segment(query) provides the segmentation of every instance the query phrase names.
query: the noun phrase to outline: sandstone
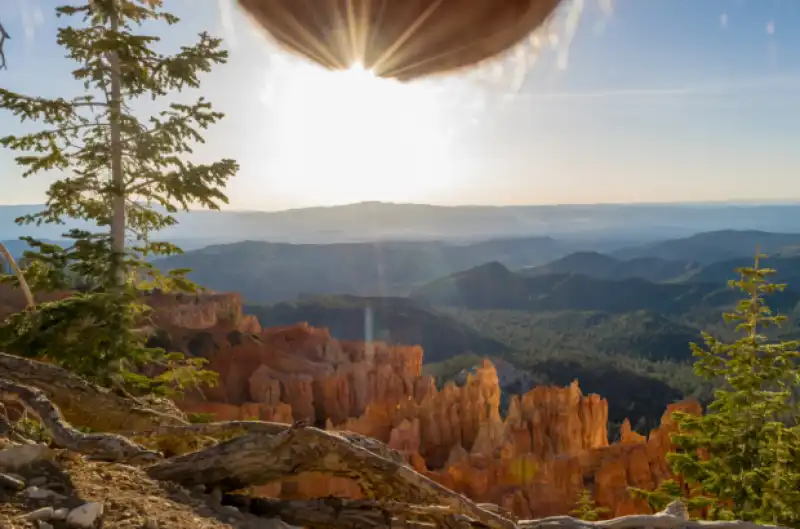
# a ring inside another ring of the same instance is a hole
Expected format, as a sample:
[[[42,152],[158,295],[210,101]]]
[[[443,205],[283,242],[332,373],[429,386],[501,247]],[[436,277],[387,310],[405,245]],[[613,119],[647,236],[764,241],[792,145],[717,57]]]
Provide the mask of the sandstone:
[[[700,413],[697,403],[676,403],[665,412],[661,426],[646,436],[633,431],[629,422],[622,424],[619,443],[608,444],[608,404],[599,395],[583,395],[577,380],[567,387],[536,387],[523,395],[511,397],[506,417],[500,415],[500,382],[497,368],[487,360],[463,377],[462,384],[448,383],[439,390],[431,377],[421,375],[423,353],[419,347],[334,340],[328,331],[301,324],[263,330],[257,322],[243,314],[238,296],[215,294],[194,298],[154,297],[153,302],[162,325],[170,326],[171,334],[210,360],[209,367],[220,374],[220,386],[192,393],[179,405],[188,412],[213,413],[218,420],[261,419],[288,423],[303,419],[330,429],[353,431],[379,439],[404,455],[416,470],[478,501],[493,503],[523,518],[563,514],[572,509],[579,493],[588,487],[598,505],[608,508],[610,516],[649,512],[648,506],[630,497],[628,487],[652,488],[672,475],[664,457],[670,448],[671,412],[678,410]],[[358,485],[348,479],[309,473],[258,488],[259,493],[297,499],[324,496],[363,497]],[[518,376],[504,363],[502,377]]]

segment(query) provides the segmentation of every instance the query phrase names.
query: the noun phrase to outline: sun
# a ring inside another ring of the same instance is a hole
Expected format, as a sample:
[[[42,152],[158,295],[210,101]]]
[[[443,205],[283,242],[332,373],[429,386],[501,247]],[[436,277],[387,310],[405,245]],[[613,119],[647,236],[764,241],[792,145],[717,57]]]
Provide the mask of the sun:
[[[450,139],[444,93],[432,83],[406,83],[375,77],[358,62],[346,71],[331,72],[296,59],[279,58],[271,70],[264,96],[267,126],[271,129],[267,180],[269,188],[288,198],[299,197],[322,204],[337,204],[370,200],[407,201],[423,199],[428,192],[447,187],[452,177]]]

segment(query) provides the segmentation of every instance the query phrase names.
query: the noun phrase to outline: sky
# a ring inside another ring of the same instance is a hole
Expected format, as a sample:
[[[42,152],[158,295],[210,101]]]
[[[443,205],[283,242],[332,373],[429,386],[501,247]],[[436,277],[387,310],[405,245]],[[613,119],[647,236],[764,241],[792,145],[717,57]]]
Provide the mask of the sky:
[[[549,32],[522,50],[526,62],[515,61],[516,53],[472,72],[403,84],[370,77],[367,72],[329,73],[279,51],[230,0],[166,0],[165,6],[184,20],[165,32],[160,26],[149,30],[163,37],[164,51],[192,42],[202,29],[223,37],[231,60],[203,77],[202,93],[227,117],[208,132],[196,159],[236,158],[242,168],[227,188],[231,209],[277,210],[373,200],[443,204],[554,204],[565,203],[800,200],[800,1],[787,0],[575,0],[566,9],[582,8],[574,30],[560,17]],[[0,0],[0,19],[13,39],[6,43],[7,70],[0,71],[0,86],[27,94],[50,97],[80,94],[80,87],[71,83],[70,72],[74,67],[54,41],[59,21],[51,11],[57,0]],[[47,186],[57,175],[38,175],[22,180],[12,152],[0,150],[0,204],[43,203]],[[0,135],[36,130],[0,110]],[[174,101],[199,94],[174,95]]]

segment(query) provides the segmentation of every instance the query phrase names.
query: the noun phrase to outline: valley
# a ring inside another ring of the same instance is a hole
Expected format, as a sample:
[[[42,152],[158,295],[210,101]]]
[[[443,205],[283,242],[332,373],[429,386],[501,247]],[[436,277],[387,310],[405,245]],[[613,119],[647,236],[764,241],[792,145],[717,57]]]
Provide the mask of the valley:
[[[800,300],[797,250],[800,234],[724,230],[607,251],[573,250],[576,243],[550,238],[499,239],[472,243],[395,241],[318,245],[251,242],[214,246],[166,259],[159,266],[192,268],[192,278],[214,290],[240,292],[248,313],[256,316],[264,326],[283,326],[303,322],[330,329],[333,336],[345,340],[377,340],[395,344],[418,344],[425,350],[425,372],[434,375],[438,383],[461,379],[485,357],[503,361],[521,374],[504,381],[503,391],[522,394],[536,384],[566,385],[577,378],[584,389],[608,399],[610,428],[615,433],[626,417],[641,434],[658,424],[665,406],[684,398],[708,399],[711,389],[692,374],[690,342],[701,343],[703,330],[730,337],[730,328],[723,323],[722,315],[740,296],[726,285],[737,267],[750,265],[757,246],[771,253],[765,264],[778,270],[777,280],[789,282],[789,289],[769,297],[773,310],[792,316]],[[790,339],[800,334],[795,323],[774,331],[772,336]]]

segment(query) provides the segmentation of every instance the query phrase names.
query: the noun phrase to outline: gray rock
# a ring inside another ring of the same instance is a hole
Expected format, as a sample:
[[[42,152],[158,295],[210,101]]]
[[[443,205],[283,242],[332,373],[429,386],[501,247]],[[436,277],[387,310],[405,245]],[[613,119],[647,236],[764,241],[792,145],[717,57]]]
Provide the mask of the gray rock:
[[[224,513],[225,514],[237,516],[241,516],[241,512],[237,507],[227,505],[225,506],[220,507],[220,512]]]
[[[26,497],[32,500],[61,499],[65,499],[66,497],[44,488],[40,488],[35,486],[25,489],[25,493]]]
[[[29,485],[39,487],[41,487],[47,484],[48,478],[45,476],[39,476],[29,480]]]
[[[43,521],[39,521],[37,525],[38,525],[38,529],[54,529],[53,525],[47,522]]]
[[[0,468],[11,471],[15,471],[41,461],[49,459],[52,455],[52,451],[47,446],[39,444],[26,444],[7,448],[0,451]]]
[[[208,496],[208,500],[211,505],[216,506],[220,505],[222,500],[223,493],[219,487],[215,487],[212,491]]]
[[[52,520],[59,521],[67,520],[66,519],[70,511],[68,508],[61,508],[56,510],[55,510],[53,514]]]
[[[102,502],[90,502],[71,510],[68,515],[66,521],[68,526],[78,529],[90,529],[96,526],[103,514],[104,506]]]
[[[54,510],[52,506],[47,506],[28,513],[25,517],[26,520],[31,522],[40,521],[47,521],[53,519]]]

